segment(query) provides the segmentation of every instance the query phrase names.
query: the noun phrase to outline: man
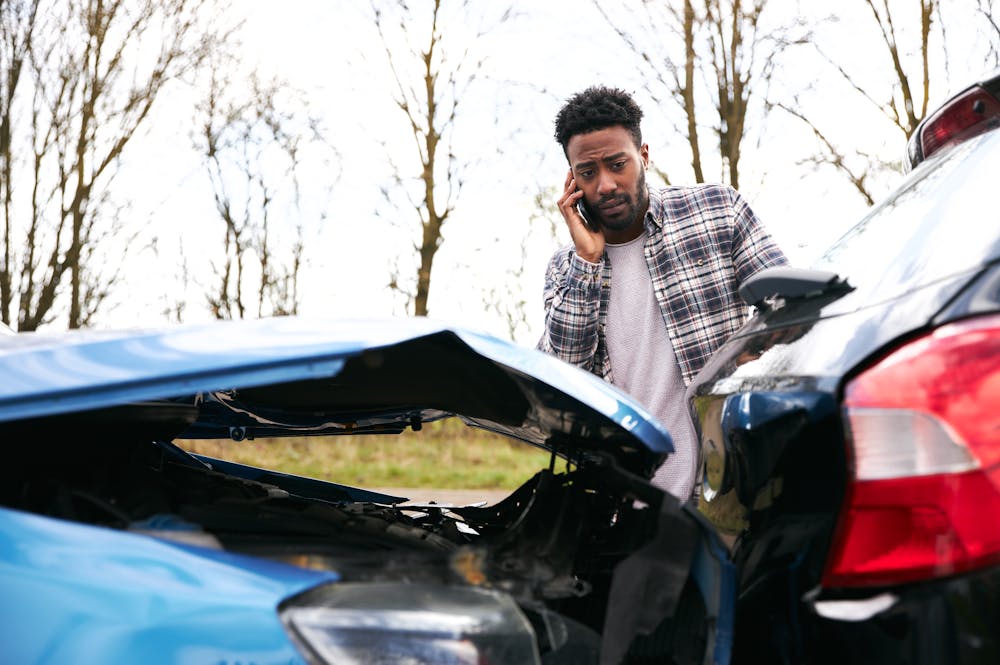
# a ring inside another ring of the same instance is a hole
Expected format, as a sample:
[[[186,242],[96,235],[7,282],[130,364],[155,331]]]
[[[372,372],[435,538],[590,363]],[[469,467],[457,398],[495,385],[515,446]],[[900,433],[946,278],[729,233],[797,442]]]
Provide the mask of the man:
[[[573,243],[555,252],[549,264],[544,287],[545,327],[539,348],[596,374],[637,398],[670,430],[676,449],[654,476],[653,483],[685,501],[692,496],[696,471],[697,441],[684,397],[686,387],[711,354],[747,319],[748,307],[738,296],[738,285],[763,268],[787,263],[784,256],[742,197],[730,187],[718,185],[648,189],[644,178],[650,153],[640,134],[641,109],[628,94],[615,88],[593,87],[571,97],[557,115],[555,137],[562,146],[570,167],[558,205],[570,232]]]

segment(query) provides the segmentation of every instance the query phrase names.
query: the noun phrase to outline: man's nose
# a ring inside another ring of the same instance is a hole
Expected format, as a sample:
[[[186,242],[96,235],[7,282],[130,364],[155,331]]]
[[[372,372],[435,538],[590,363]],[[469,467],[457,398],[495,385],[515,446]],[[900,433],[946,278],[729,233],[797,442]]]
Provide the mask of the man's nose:
[[[598,182],[597,191],[599,195],[604,196],[613,193],[617,188],[617,184],[611,174],[606,171],[600,171],[598,178]]]

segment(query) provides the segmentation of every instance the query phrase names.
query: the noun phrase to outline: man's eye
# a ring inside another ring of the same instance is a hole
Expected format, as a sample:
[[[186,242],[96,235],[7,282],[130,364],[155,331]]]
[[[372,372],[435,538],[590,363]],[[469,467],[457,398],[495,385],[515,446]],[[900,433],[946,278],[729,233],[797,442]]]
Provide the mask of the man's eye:
[[[578,173],[578,177],[583,178],[589,178],[593,176],[593,170],[583,170]]]
[[[622,161],[616,162],[612,165],[615,170],[621,170],[625,167],[626,161]]]

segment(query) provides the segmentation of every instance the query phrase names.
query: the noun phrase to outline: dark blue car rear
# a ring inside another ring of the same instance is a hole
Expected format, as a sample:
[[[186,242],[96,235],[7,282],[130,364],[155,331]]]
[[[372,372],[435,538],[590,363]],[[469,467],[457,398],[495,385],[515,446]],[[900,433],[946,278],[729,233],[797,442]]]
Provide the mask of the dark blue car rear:
[[[995,203],[1000,169],[1000,134],[987,106],[960,95],[953,106],[963,117],[952,124],[947,106],[933,118],[933,127],[957,127],[957,136],[940,135],[928,143],[938,154],[922,154],[902,185],[828,251],[814,268],[839,277],[814,288],[796,288],[797,278],[776,276],[754,319],[721,349],[693,386],[690,405],[699,423],[704,464],[699,509],[728,539],[738,576],[735,662],[858,663],[1000,663],[1000,360],[1000,214]],[[970,128],[967,123],[982,117],[984,125]]]

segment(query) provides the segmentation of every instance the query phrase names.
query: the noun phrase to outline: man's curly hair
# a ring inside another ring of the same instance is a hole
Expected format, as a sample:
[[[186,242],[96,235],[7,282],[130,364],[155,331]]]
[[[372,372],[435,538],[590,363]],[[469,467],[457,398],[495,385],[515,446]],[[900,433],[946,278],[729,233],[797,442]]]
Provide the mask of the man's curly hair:
[[[593,86],[570,97],[557,115],[555,121],[555,137],[567,155],[567,146],[570,139],[575,135],[587,133],[614,126],[622,126],[631,133],[637,148],[641,147],[642,141],[640,123],[643,114],[640,108],[628,93],[620,89],[603,86]]]

